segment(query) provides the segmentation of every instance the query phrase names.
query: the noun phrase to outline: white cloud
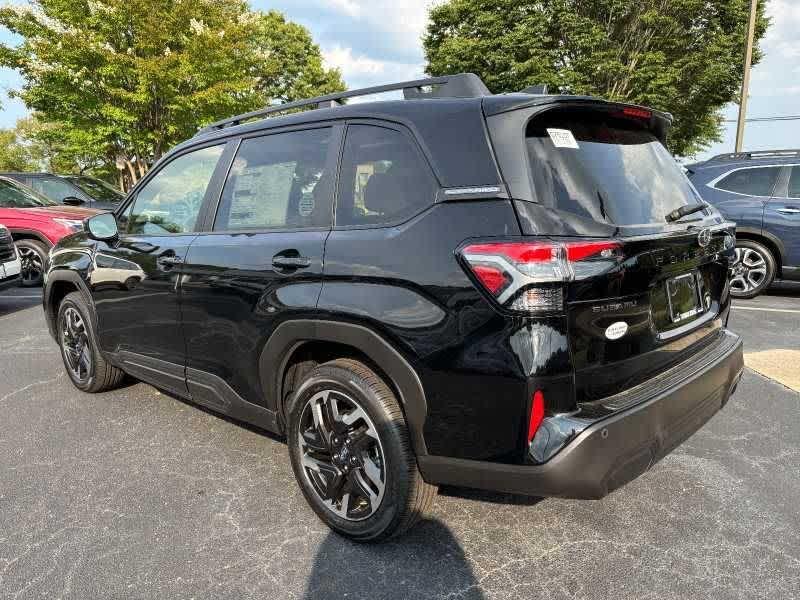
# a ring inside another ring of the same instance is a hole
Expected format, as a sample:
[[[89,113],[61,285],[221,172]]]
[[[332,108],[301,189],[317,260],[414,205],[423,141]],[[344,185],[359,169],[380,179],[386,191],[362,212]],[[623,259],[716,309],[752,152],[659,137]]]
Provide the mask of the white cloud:
[[[357,0],[328,0],[333,8],[353,18],[359,17],[362,13],[362,6]]]
[[[364,55],[355,55],[351,47],[344,47],[338,44],[327,48],[323,48],[322,53],[326,66],[339,68],[345,81],[351,89],[399,81],[419,78],[423,76],[424,65],[420,63],[407,63],[384,60],[377,60]]]
[[[387,44],[399,47],[421,47],[421,37],[427,23],[429,7],[442,1],[440,0],[327,0],[336,9],[361,23],[385,34],[387,39]]]
[[[768,54],[776,54],[780,57],[788,59],[800,57],[800,3],[795,0],[769,0],[767,7],[767,13],[771,20],[771,24],[763,42],[764,51]]]
[[[339,45],[335,45],[330,48],[323,50],[323,56],[326,66],[339,68],[344,78],[347,79],[354,77],[373,76],[384,72],[386,61],[375,60],[363,55],[354,56],[352,48]]]

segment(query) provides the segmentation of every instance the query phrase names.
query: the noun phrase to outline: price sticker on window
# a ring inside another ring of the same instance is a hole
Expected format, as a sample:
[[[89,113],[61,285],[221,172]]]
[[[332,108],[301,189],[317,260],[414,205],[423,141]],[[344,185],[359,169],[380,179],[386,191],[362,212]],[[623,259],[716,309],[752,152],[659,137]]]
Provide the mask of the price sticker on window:
[[[547,133],[557,148],[566,148],[579,149],[579,146],[574,136],[570,130],[550,128],[548,128]]]

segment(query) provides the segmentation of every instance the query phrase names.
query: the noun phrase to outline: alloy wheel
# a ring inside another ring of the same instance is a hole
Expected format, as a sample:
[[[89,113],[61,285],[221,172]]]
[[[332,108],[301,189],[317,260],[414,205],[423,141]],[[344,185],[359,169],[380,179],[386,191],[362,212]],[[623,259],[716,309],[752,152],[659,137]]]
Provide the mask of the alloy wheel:
[[[386,480],[386,470],[383,450],[375,425],[361,406],[350,396],[335,390],[324,390],[312,396],[304,406],[298,426],[301,462],[306,479],[324,505],[336,515],[350,521],[361,521],[374,514],[379,507],[384,495]]]
[[[42,258],[33,248],[18,246],[17,249],[21,264],[21,269],[20,274],[24,283],[30,284],[37,281],[42,277],[43,271],[43,262]]]
[[[70,306],[64,311],[61,335],[61,341],[68,368],[75,379],[80,382],[85,382],[90,377],[92,369],[92,358],[87,329],[83,319],[79,312]]]
[[[735,262],[733,268],[733,275],[730,285],[731,292],[736,295],[749,293],[755,290],[764,284],[767,276],[768,268],[766,258],[760,253],[752,248],[744,247],[737,247],[735,250]]]

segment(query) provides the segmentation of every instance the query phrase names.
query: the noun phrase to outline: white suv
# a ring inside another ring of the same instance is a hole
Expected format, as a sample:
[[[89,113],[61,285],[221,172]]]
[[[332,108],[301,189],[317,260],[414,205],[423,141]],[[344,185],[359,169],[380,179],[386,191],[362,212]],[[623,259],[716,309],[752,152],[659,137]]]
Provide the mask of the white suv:
[[[21,264],[15,248],[11,234],[3,225],[0,225],[0,291],[9,287],[14,287],[20,285],[20,278]]]

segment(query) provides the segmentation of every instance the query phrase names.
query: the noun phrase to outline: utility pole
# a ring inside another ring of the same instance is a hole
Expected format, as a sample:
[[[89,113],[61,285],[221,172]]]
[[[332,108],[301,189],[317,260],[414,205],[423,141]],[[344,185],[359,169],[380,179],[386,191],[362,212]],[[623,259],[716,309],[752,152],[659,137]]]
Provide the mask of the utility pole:
[[[735,151],[740,153],[742,150],[749,90],[750,76],[757,10],[757,4],[758,0],[751,0],[747,40],[744,64],[744,70],[737,129]]]

